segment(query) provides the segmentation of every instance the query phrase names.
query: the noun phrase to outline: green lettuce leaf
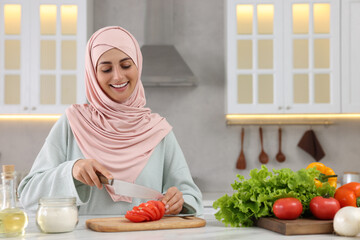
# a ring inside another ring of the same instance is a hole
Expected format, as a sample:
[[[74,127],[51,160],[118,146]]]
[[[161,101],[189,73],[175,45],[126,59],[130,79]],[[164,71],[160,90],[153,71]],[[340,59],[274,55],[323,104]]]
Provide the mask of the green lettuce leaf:
[[[253,226],[255,221],[261,217],[269,217],[274,216],[272,210],[273,203],[279,198],[292,197],[299,199],[303,206],[303,211],[302,216],[309,215],[309,204],[312,198],[316,196],[334,196],[335,188],[326,183],[323,184],[322,187],[317,188],[314,183],[314,179],[318,176],[320,172],[314,168],[312,169],[301,169],[295,172],[288,168],[283,168],[278,170],[274,169],[271,173],[266,166],[262,165],[260,170],[254,168],[250,172],[250,178],[248,179],[241,175],[237,175],[238,180],[231,185],[235,192],[232,196],[225,195],[216,200],[213,205],[213,209],[219,209],[215,214],[216,219],[222,222],[227,226],[236,227],[242,227]]]

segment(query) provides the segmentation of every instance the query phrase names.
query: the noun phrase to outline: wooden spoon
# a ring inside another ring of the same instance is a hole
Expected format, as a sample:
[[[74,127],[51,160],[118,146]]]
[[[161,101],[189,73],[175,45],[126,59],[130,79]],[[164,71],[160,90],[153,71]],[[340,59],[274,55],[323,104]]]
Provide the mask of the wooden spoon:
[[[279,133],[279,150],[276,156],[276,160],[279,162],[284,162],[286,158],[284,154],[281,151],[281,140],[282,130],[279,126],[278,135]]]
[[[259,130],[260,135],[261,147],[261,152],[259,156],[259,161],[263,164],[264,164],[268,163],[269,159],[268,155],[264,152],[263,145],[263,140],[262,127],[260,127]]]
[[[237,161],[236,168],[239,169],[245,169],[246,167],[246,163],[245,156],[243,150],[244,134],[244,128],[242,128],[241,133],[241,149],[240,154]]]

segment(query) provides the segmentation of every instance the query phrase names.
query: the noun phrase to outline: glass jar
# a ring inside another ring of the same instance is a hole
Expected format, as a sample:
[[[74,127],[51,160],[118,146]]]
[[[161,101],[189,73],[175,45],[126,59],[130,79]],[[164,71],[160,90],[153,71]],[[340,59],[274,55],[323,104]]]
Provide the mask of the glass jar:
[[[344,185],[351,182],[360,182],[360,173],[358,172],[344,172],[342,181],[342,185]]]
[[[37,225],[42,232],[47,233],[55,233],[70,232],[74,230],[78,223],[78,210],[76,204],[76,197],[62,198],[56,198],[44,197],[39,200],[39,203],[36,216],[36,221]]]

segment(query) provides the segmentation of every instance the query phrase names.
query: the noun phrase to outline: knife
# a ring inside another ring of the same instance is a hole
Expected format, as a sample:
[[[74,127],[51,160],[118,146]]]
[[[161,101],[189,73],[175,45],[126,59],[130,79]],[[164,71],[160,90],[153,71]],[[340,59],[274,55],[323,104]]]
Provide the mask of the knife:
[[[123,196],[139,198],[144,199],[151,199],[160,200],[163,196],[161,193],[156,190],[140,185],[120,180],[114,179],[108,179],[104,176],[98,172],[98,176],[101,183],[113,186],[116,195],[123,195]]]

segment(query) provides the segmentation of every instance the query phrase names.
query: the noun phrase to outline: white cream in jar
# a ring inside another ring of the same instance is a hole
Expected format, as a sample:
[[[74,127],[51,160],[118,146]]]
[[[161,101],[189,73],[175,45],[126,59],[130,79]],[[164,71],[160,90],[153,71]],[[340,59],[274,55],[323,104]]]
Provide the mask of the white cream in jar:
[[[37,225],[42,232],[47,233],[56,233],[69,232],[74,230],[78,223],[78,210],[76,204],[76,197],[62,198],[51,198],[47,197],[39,199],[39,204],[36,216]]]

